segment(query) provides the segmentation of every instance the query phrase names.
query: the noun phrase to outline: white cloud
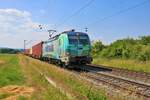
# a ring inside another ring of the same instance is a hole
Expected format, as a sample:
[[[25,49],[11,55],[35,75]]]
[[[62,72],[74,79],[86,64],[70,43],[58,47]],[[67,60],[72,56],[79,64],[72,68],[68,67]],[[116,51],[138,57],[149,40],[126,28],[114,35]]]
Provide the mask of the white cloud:
[[[23,11],[15,9],[0,9],[0,47],[5,46],[5,47],[22,48],[23,46],[23,40],[38,40],[36,41],[40,40],[47,39],[47,36],[48,34],[44,32],[36,31],[39,30],[38,27],[38,25],[41,23],[35,22],[32,20],[32,15],[31,13],[27,11]]]

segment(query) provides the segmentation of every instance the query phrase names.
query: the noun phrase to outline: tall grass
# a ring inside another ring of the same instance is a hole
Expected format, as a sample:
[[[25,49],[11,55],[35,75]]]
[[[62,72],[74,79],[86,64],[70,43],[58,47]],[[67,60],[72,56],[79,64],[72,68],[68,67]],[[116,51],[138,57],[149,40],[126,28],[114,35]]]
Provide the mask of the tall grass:
[[[15,85],[13,84],[17,85],[20,85],[24,83],[24,77],[22,73],[21,69],[19,65],[19,61],[17,56],[16,55],[0,54],[0,61],[4,62],[0,64],[0,87],[8,85]]]
[[[96,57],[98,58],[94,58],[93,64],[95,64],[107,66],[110,67],[108,66],[114,67],[126,69],[134,71],[146,72],[150,73],[150,61],[142,62],[137,60],[129,59],[110,59],[102,58],[98,57],[100,58]]]

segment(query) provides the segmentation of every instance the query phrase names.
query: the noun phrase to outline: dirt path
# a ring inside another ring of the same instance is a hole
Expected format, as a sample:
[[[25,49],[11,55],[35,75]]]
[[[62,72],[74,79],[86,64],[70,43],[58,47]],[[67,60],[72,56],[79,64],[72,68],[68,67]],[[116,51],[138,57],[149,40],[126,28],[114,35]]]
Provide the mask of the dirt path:
[[[24,86],[12,85],[8,85],[10,86],[7,86],[0,88],[0,94],[7,94],[8,96],[7,95],[5,99],[4,97],[4,100],[16,100],[21,96],[28,97],[29,98],[32,94],[34,90],[33,88]]]
[[[0,60],[0,65],[5,63],[5,61]]]

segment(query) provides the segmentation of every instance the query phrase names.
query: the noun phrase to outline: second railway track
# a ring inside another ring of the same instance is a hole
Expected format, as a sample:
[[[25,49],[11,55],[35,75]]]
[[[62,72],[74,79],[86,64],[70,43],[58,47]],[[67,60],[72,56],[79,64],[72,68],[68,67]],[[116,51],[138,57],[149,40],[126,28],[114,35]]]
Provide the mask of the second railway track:
[[[90,68],[92,68],[92,70],[99,71],[101,70],[115,75],[124,77],[129,78],[135,80],[137,80],[138,82],[138,80],[146,83],[150,83],[150,73],[143,72],[137,71],[133,71],[126,69],[117,68],[113,67],[109,67],[98,65],[88,65],[87,67],[86,65],[86,69],[88,66],[88,70]]]
[[[78,72],[76,71],[78,74],[82,74],[82,76],[86,78],[92,82],[97,85],[101,83],[105,85],[107,85],[121,90],[130,92],[131,93],[136,95],[137,96],[144,98],[143,100],[149,100],[150,98],[150,84],[148,83],[131,78],[122,77],[121,75],[116,74],[118,71],[116,73],[111,71],[115,69],[108,68],[107,70],[107,68],[103,68],[93,67],[90,65],[86,65],[88,66],[84,66],[80,67],[79,65],[80,70],[83,70]],[[124,74],[128,74],[129,73],[135,75],[133,74],[137,74],[140,76],[140,74],[138,73],[133,72],[133,73],[130,71],[125,70]],[[149,74],[146,74],[142,73],[142,78],[148,77],[149,80],[149,76]],[[122,73],[123,75],[123,71],[122,69]],[[138,76],[136,75],[134,76]],[[147,75],[148,75],[147,77],[146,75]]]

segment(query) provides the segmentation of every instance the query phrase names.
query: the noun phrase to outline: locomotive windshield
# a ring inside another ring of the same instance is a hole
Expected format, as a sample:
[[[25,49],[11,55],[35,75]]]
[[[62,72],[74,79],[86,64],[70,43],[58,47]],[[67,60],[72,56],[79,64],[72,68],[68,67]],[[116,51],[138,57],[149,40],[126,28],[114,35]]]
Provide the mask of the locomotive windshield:
[[[78,44],[85,45],[89,45],[89,37],[86,35],[69,35],[69,44],[73,44],[77,45]]]
[[[78,44],[78,37],[74,35],[69,35],[69,44]]]
[[[79,44],[88,45],[89,43],[89,39],[87,35],[83,36],[79,36]]]

